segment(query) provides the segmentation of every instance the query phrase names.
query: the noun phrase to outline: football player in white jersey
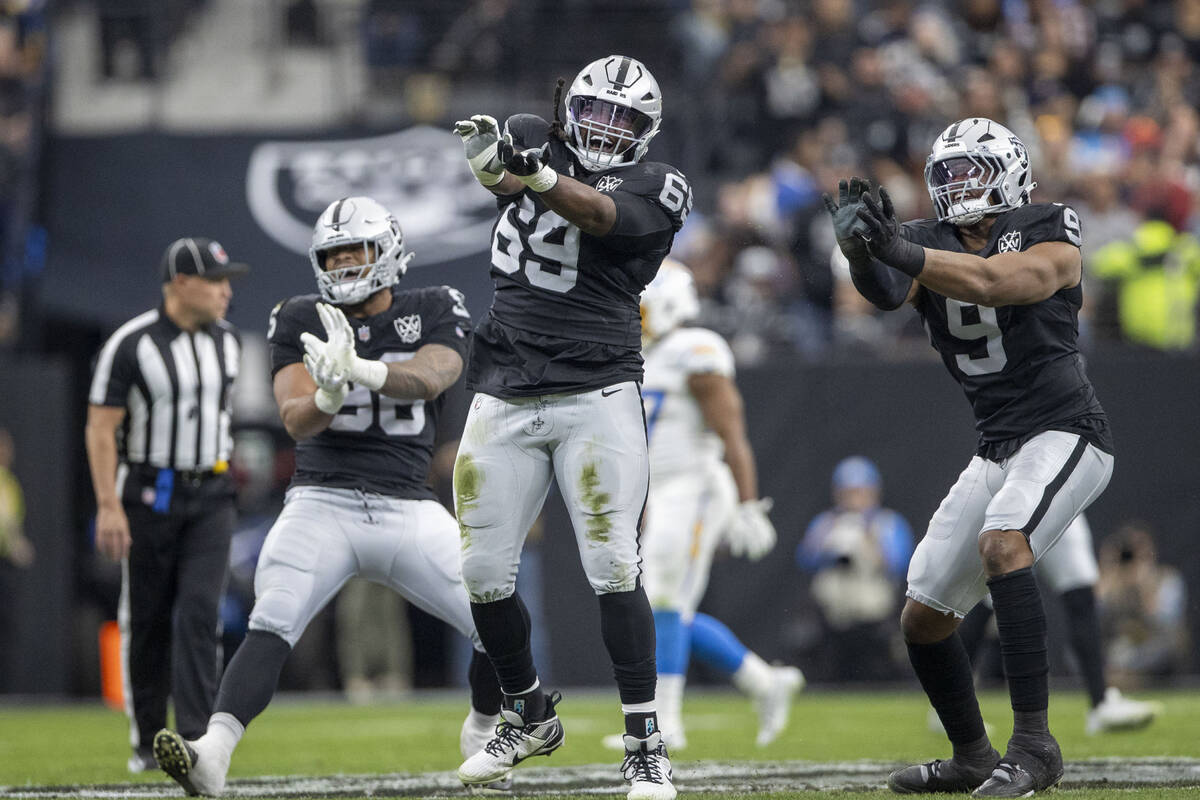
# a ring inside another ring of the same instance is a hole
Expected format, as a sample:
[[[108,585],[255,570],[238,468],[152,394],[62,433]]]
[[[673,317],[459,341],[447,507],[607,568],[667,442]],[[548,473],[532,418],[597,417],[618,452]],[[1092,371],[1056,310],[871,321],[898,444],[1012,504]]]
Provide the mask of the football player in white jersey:
[[[775,740],[787,724],[792,696],[805,683],[801,671],[792,666],[772,666],[746,648],[722,622],[696,611],[708,582],[714,551],[723,540],[734,554],[758,560],[772,548],[777,537],[767,514],[771,500],[759,498],[753,453],[746,437],[742,398],[733,379],[735,365],[730,347],[718,333],[699,327],[683,327],[700,309],[691,272],[681,263],[668,258],[641,296],[645,377],[642,392],[648,429],[651,479],[642,539],[644,582],[654,612],[658,674],[657,698],[662,729],[671,749],[687,745],[681,715],[682,697],[690,653],[732,678],[734,685],[754,699],[760,719],[757,743],[761,746]],[[606,745],[621,747],[619,737],[607,737]]]

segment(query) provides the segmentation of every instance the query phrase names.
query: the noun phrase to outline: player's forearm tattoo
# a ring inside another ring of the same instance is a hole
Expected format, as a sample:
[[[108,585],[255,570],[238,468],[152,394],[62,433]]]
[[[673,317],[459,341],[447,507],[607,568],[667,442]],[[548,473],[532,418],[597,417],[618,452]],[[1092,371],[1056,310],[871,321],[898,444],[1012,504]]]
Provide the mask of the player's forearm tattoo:
[[[432,400],[452,385],[461,373],[463,364],[461,356],[451,348],[439,345],[427,345],[410,361],[390,365],[387,379],[381,392],[393,398],[411,400]]]

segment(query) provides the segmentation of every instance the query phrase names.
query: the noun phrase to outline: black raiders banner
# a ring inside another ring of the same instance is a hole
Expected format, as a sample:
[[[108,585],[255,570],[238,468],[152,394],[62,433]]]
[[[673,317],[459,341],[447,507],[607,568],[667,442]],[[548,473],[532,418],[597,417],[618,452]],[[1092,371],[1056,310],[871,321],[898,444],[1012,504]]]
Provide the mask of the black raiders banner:
[[[343,196],[369,195],[390,209],[401,222],[408,249],[416,254],[402,283],[412,286],[450,284],[463,291],[474,318],[490,305],[489,249],[496,208],[493,197],[475,182],[464,158],[460,138],[448,130],[421,126],[382,135],[323,135],[304,138],[146,134],[97,137],[55,137],[48,142],[46,189],[49,242],[46,272],[41,281],[41,299],[48,313],[95,319],[109,327],[159,302],[158,267],[165,246],[180,236],[205,236],[219,240],[233,259],[251,264],[252,272],[235,283],[230,319],[247,330],[265,330],[269,309],[284,296],[317,291],[308,255],[312,224],[328,204]]]

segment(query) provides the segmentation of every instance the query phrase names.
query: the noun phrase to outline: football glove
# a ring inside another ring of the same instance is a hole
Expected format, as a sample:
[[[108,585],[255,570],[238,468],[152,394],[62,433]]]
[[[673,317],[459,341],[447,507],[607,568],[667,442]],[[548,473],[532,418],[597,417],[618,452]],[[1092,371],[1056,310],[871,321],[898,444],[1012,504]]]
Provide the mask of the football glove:
[[[866,240],[870,253],[878,260],[914,278],[918,277],[924,266],[925,258],[924,248],[909,241],[901,234],[899,224],[896,218],[893,204],[887,191],[881,186],[879,190],[879,203],[868,193],[862,194],[862,203],[856,210],[857,217],[866,224],[866,233],[860,235]]]
[[[862,197],[870,191],[870,181],[857,177],[852,177],[848,182],[844,179],[839,181],[839,198],[837,204],[828,193],[823,195],[824,204],[832,218],[836,239],[841,250],[848,260],[852,262],[866,258],[870,255],[863,234],[867,232],[867,224],[857,216],[857,211],[862,203]]]
[[[317,310],[328,337],[325,342],[306,332],[300,336],[307,353],[315,359],[325,356],[348,380],[374,391],[379,391],[387,379],[388,365],[381,361],[363,359],[357,355],[354,345],[354,335],[347,317],[338,309],[324,303],[317,303]]]
[[[348,393],[347,376],[324,354],[314,355],[307,351],[303,358],[304,365],[318,387],[314,395],[314,402],[318,409],[327,414],[336,414],[342,406]]]
[[[744,501],[739,504],[725,534],[725,538],[732,555],[755,561],[761,559],[774,547],[777,537],[775,529],[767,515],[773,505],[771,497],[761,499]]]
[[[541,147],[515,151],[511,134],[506,133],[499,143],[498,156],[508,170],[530,189],[539,193],[552,189],[558,182],[558,173],[545,162],[549,143]]]
[[[486,187],[493,186],[504,178],[505,171],[504,164],[497,158],[497,148],[499,140],[499,127],[495,118],[487,115],[474,115],[469,119],[456,122],[454,130],[462,139],[465,153],[472,171],[480,184]]]

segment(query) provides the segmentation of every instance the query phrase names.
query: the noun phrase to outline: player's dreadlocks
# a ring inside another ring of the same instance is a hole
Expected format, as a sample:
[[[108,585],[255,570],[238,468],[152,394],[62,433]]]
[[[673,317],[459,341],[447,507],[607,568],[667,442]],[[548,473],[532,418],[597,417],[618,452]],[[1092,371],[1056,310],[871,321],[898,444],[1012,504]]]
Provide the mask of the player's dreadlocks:
[[[561,141],[566,142],[568,139],[568,135],[565,129],[565,125],[561,117],[560,109],[562,104],[562,97],[565,84],[565,79],[561,76],[557,79],[554,100],[554,106],[553,121],[550,126],[550,134],[556,137]]]

